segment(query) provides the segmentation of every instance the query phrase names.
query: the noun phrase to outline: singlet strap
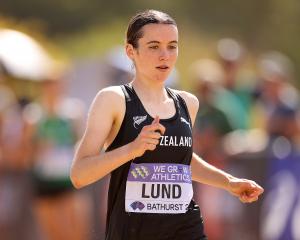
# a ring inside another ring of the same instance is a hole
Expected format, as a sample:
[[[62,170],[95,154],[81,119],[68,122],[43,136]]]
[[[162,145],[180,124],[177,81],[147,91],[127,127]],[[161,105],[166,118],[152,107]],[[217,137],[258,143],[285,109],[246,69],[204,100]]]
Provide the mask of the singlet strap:
[[[129,83],[127,84],[125,84],[120,86],[125,96],[126,102],[130,102],[131,101],[137,97],[136,94],[135,94],[131,84]]]
[[[175,104],[175,106],[178,112],[179,116],[181,115],[181,111],[180,102],[178,97],[176,93],[174,92],[176,91],[171,90],[171,89],[167,87],[165,88],[170,97],[172,98]]]
[[[179,105],[178,108],[180,112],[180,105],[183,106],[184,109],[187,115],[188,119],[188,120],[192,127],[192,123],[189,111],[187,105],[185,101],[180,95],[181,94],[179,94],[173,90],[169,88],[166,88],[168,92],[172,97],[173,95],[175,100],[176,98],[176,103]]]

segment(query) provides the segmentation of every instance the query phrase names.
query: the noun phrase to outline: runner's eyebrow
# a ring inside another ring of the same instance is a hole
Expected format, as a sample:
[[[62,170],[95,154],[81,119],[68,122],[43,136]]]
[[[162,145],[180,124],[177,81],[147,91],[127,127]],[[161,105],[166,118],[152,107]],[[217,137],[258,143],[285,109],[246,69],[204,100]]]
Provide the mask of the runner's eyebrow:
[[[145,44],[155,44],[153,43],[158,44],[161,42],[155,40],[151,41],[150,41]],[[169,44],[178,44],[178,41],[174,40],[172,41],[170,41]]]

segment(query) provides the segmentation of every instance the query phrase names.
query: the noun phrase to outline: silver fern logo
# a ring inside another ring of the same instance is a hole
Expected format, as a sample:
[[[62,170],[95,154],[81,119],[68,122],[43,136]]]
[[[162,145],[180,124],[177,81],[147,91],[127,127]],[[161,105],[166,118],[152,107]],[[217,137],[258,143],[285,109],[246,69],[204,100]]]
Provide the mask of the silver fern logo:
[[[133,124],[134,128],[138,129],[138,126],[147,119],[147,115],[143,116],[134,116],[133,119]]]

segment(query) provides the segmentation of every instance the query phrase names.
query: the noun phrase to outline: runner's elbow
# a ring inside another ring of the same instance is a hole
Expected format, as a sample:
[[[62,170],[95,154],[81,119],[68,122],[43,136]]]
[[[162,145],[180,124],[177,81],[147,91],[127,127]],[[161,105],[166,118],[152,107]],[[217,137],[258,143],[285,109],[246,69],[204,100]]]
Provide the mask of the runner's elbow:
[[[83,187],[85,185],[83,184],[82,183],[79,176],[74,167],[72,167],[70,173],[70,179],[73,185],[76,189],[79,189]]]
[[[71,181],[73,185],[76,189],[81,189],[83,186],[83,184],[82,184],[78,181],[73,178],[71,178]]]

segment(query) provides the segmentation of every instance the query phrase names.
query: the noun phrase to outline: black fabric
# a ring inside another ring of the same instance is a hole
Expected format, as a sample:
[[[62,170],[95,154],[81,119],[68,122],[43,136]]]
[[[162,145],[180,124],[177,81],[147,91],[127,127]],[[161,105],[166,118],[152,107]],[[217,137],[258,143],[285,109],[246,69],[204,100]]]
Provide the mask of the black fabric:
[[[192,200],[187,212],[183,214],[165,214],[143,213],[129,213],[125,212],[125,196],[127,175],[132,161],[129,161],[113,171],[111,174],[108,197],[108,205],[106,235],[106,240],[168,240],[166,239],[179,240],[184,239],[195,240],[206,239],[203,230],[203,223],[199,207]],[[136,138],[144,126],[152,123],[153,119],[147,112],[134,90],[131,84],[121,85],[126,101],[126,112],[120,129],[113,143],[108,147],[107,152],[129,143]],[[176,112],[170,119],[161,119],[160,122],[166,129],[164,136],[172,136],[178,139],[182,136],[192,138],[191,122],[187,107],[183,99],[173,90],[166,88],[169,95],[174,101]],[[174,163],[190,165],[193,151],[191,146],[164,146],[158,145],[154,151],[146,151],[144,155],[133,160],[134,163]],[[135,116],[147,116],[146,119],[139,124],[133,124],[133,120]]]

